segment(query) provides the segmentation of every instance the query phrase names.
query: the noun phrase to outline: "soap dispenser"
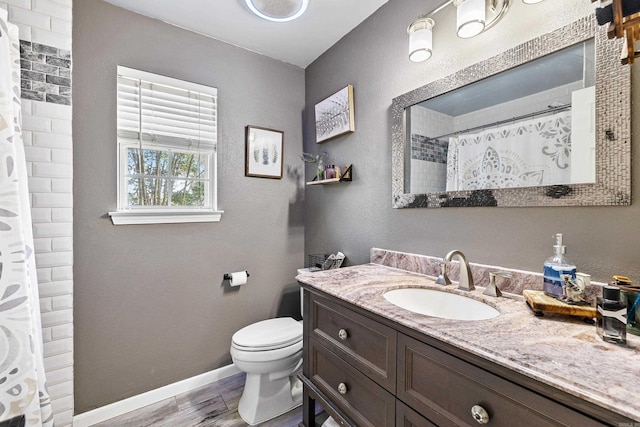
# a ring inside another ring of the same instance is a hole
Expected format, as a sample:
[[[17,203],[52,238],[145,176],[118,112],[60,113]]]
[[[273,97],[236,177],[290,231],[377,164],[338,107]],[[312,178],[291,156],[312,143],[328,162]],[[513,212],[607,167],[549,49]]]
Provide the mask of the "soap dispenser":
[[[562,234],[559,233],[553,236],[556,243],[553,247],[554,255],[544,262],[544,280],[543,289],[545,294],[558,299],[562,298],[564,294],[565,276],[568,276],[571,281],[575,282],[576,276],[576,267],[574,263],[564,256],[567,248],[563,244]]]

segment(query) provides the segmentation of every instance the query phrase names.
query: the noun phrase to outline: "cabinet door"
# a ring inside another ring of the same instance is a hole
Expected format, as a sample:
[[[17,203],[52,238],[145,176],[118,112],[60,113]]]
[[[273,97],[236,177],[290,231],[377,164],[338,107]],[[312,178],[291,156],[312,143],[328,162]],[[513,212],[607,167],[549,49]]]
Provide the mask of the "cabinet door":
[[[393,329],[316,295],[312,295],[310,315],[311,327],[311,333],[314,338],[389,391],[394,394],[396,383],[396,364],[397,332]]]
[[[325,397],[341,410],[360,427],[393,427],[395,422],[395,398],[385,390],[349,364],[314,340],[310,340],[310,359],[311,381]]]
[[[541,427],[548,426],[601,426],[602,424],[580,413],[439,350],[409,337],[399,334],[398,383],[398,398],[440,427],[449,426],[477,426],[478,422],[472,414],[473,410],[478,418],[482,412],[486,412],[488,425],[498,427],[512,427],[516,425]]]

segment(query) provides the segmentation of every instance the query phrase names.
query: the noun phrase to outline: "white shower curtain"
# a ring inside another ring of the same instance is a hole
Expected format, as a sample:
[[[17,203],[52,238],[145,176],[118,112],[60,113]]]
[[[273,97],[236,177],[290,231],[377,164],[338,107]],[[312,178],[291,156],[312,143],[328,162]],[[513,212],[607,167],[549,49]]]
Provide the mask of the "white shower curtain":
[[[0,421],[5,421],[24,414],[27,426],[54,426],[50,397],[45,384],[42,348],[42,336],[38,289],[33,246],[32,228],[24,147],[21,136],[20,75],[20,63],[18,30],[16,26],[7,22],[7,12],[0,8]]]
[[[460,134],[450,139],[447,158],[447,191],[454,191],[567,184],[571,183],[570,157],[571,153],[571,111],[563,111],[543,116],[480,131],[476,133]]]

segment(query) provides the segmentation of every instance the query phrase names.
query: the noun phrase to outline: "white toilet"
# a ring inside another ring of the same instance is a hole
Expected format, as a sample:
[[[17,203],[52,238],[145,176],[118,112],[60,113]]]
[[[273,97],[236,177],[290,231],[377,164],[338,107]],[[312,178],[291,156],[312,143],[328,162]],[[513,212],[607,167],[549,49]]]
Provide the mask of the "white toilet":
[[[242,419],[250,425],[258,424],[283,414],[302,404],[302,384],[296,375],[302,370],[303,332],[302,322],[288,317],[260,321],[242,328],[233,335],[230,353],[236,367],[246,373],[245,387],[239,402],[238,411]]]

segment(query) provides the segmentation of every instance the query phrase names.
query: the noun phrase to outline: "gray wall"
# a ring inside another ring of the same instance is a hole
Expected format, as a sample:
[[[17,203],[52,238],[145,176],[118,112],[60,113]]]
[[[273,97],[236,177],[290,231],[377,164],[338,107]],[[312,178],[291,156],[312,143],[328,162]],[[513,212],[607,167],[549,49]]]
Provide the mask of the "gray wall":
[[[244,177],[244,126],[251,124],[285,131],[284,160],[301,171],[302,132],[301,119],[304,106],[304,70],[123,10],[98,0],[80,0],[73,3],[73,80],[75,301],[74,305],[76,414],[229,364],[230,335],[247,324],[279,314],[283,292],[295,283],[296,268],[303,266],[302,180],[285,176],[282,180]],[[116,209],[116,70],[117,64],[217,87],[219,100],[219,207],[225,211],[220,223],[114,226],[106,213]],[[245,269],[251,273],[248,285],[230,291],[223,287],[223,273]]]
[[[337,44],[306,69],[306,109],[304,139],[305,151],[327,150],[337,164],[354,163],[354,182],[338,186],[308,188],[306,193],[305,248],[308,253],[341,250],[347,255],[350,265],[368,262],[370,247],[376,247],[439,256],[455,248],[462,250],[470,261],[541,272],[544,260],[552,254],[552,234],[564,233],[569,256],[580,270],[592,274],[595,280],[606,281],[614,274],[625,274],[640,282],[640,202],[627,207],[506,208],[391,209],[391,137],[390,108],[392,98],[520,43],[518,39],[544,33],[593,12],[589,3],[582,0],[552,0],[531,7],[515,0],[506,18],[490,31],[463,43],[456,40],[451,17],[437,18],[434,39],[434,56],[423,64],[413,64],[408,59],[407,25],[420,15],[434,8],[440,2],[419,0],[391,0],[373,16]],[[354,84],[356,132],[316,146],[314,142],[313,108],[314,104],[349,83]],[[632,68],[632,100],[640,100],[640,69],[637,65]],[[634,120],[632,127],[633,153],[640,142],[640,121]],[[638,194],[640,172],[636,161],[633,166],[633,197]],[[638,117],[637,101],[633,103],[633,117]]]

